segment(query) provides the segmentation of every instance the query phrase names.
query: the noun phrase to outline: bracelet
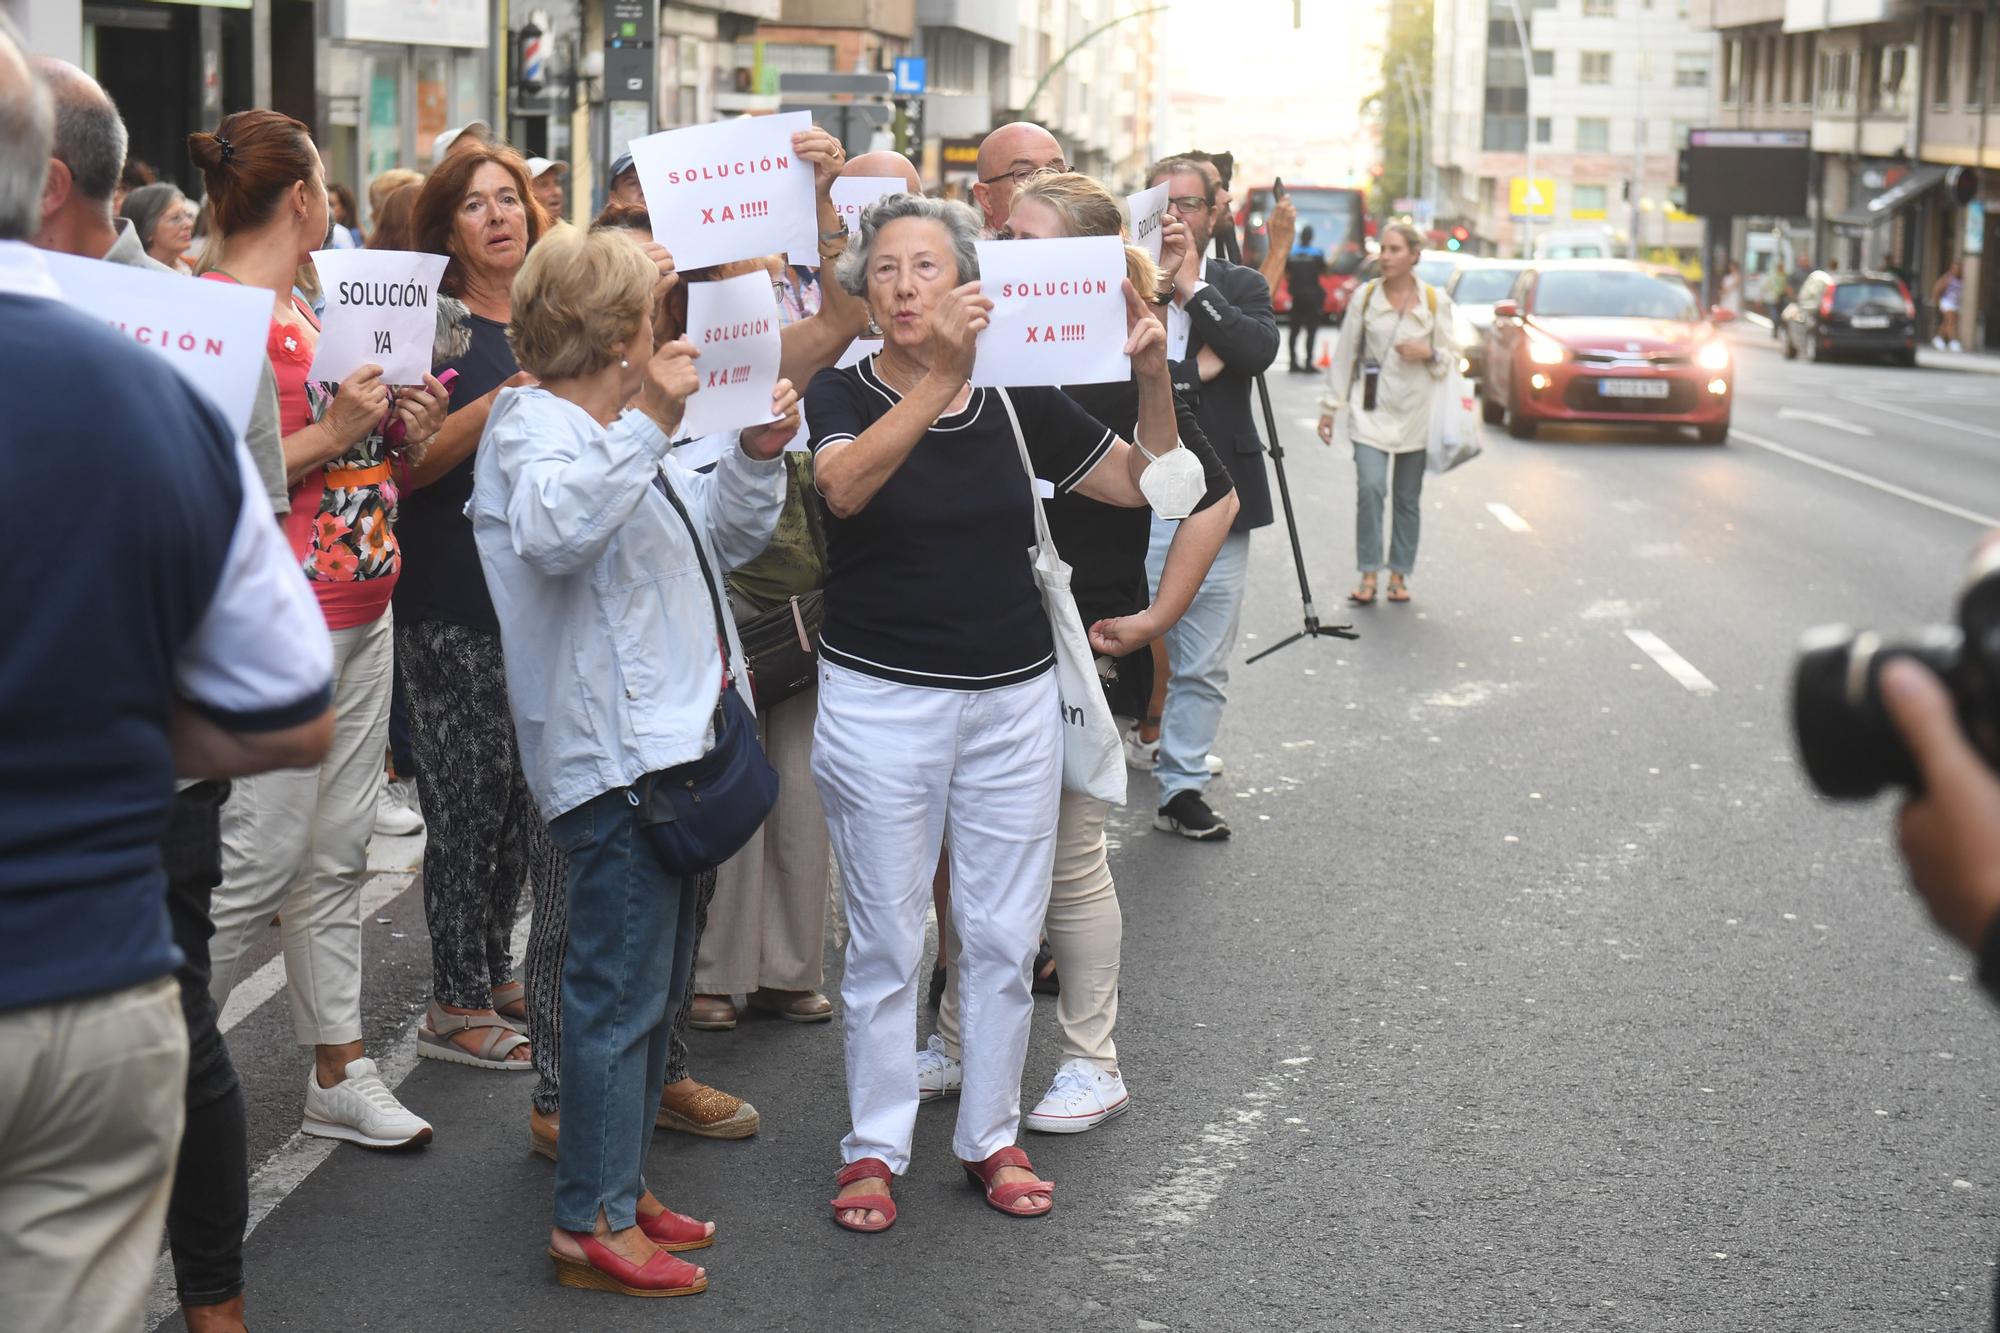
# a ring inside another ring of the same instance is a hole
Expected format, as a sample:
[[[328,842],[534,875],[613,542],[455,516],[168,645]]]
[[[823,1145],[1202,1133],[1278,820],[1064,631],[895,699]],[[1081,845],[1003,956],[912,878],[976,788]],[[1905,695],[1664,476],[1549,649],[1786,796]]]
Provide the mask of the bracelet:
[[[842,226],[832,230],[820,232],[818,238],[822,243],[829,243],[837,239],[844,240],[848,237],[849,233],[846,227]]]

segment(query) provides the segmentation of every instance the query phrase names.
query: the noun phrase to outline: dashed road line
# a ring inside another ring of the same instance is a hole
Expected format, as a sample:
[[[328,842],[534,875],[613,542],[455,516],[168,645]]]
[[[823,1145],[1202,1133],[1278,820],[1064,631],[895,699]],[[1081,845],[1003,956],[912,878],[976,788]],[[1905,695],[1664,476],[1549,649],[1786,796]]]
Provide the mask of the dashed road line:
[[[1876,432],[1869,428],[1833,415],[1787,407],[1779,410],[1776,415],[1782,419],[1801,421],[1844,433],[1860,437],[1875,438]]]
[[[1485,507],[1507,530],[1518,533],[1527,533],[1532,531],[1531,525],[1506,504],[1498,502],[1489,502]]]
[[[1950,428],[1961,432],[1986,438],[2000,440],[2000,431],[1959,420],[1923,412],[1900,403],[1891,404],[1859,394],[1843,395],[1845,401],[1886,414]]]
[[[1713,694],[1718,688],[1714,683],[1656,634],[1644,629],[1629,629],[1625,631],[1627,638],[1688,691],[1699,694]]]
[[[1910,489],[1860,471],[1827,461],[1768,439],[1735,429],[1732,439],[1867,486],[1882,492],[1986,528],[2000,527],[2000,517],[1980,513]]]

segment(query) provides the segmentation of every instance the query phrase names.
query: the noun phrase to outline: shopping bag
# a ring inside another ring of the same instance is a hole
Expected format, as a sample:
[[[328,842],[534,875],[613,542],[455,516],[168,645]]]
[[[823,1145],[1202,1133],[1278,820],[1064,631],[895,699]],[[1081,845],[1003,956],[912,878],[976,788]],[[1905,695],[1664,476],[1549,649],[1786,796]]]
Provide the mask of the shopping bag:
[[[996,389],[1011,423],[1023,465],[1030,477],[1030,491],[1038,543],[1028,551],[1051,627],[1063,733],[1063,788],[1113,804],[1124,804],[1126,797],[1126,771],[1121,740],[1099,677],[1096,661],[1070,588],[1071,569],[1059,556],[1041,502],[1033,490],[1034,471],[1016,411],[1005,389]]]
[[[1478,404],[1467,379],[1454,367],[1438,382],[1431,405],[1426,453],[1426,469],[1432,473],[1446,473],[1479,456],[1483,451]]]

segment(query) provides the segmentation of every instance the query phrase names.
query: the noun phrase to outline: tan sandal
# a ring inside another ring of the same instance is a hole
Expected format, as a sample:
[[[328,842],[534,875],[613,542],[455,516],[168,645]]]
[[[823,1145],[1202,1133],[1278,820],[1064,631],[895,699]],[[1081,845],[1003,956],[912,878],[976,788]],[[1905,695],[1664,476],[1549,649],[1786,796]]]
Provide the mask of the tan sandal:
[[[419,1032],[418,1055],[484,1069],[511,1072],[533,1071],[533,1060],[508,1058],[529,1044],[527,1038],[497,1016],[481,1014],[455,1014],[432,1001]],[[453,1035],[462,1032],[483,1033],[476,1048],[467,1048],[453,1040]]]
[[[510,980],[492,986],[490,992],[490,1004],[502,1020],[519,1032],[527,1032],[527,1014],[524,983],[519,980]],[[518,1013],[508,1011],[518,1009]]]

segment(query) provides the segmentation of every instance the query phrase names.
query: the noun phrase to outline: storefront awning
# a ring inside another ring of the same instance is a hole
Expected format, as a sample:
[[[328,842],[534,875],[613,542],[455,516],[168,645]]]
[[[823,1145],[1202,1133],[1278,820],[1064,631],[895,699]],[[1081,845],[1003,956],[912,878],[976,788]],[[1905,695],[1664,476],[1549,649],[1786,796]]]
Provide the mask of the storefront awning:
[[[1876,226],[1886,225],[1898,210],[1911,204],[1944,180],[1949,168],[1930,164],[1919,164],[1909,168],[1898,180],[1884,188],[1860,206],[1841,213],[1828,215],[1827,221],[1833,226],[1847,230],[1864,232]]]

